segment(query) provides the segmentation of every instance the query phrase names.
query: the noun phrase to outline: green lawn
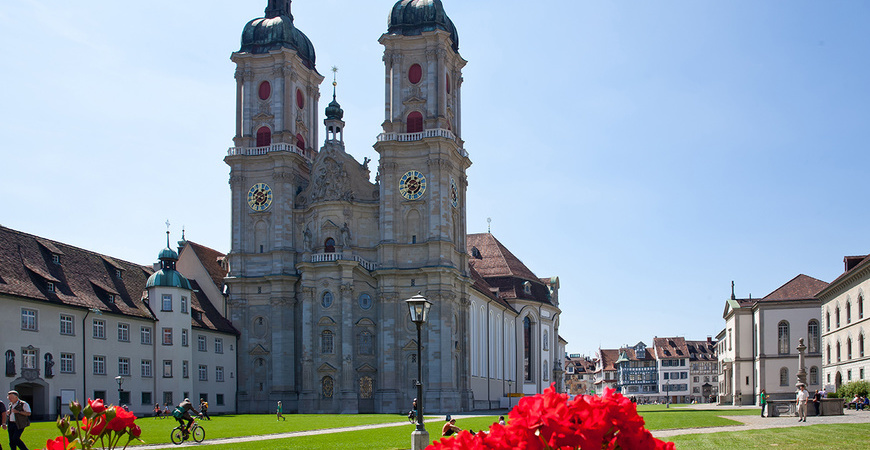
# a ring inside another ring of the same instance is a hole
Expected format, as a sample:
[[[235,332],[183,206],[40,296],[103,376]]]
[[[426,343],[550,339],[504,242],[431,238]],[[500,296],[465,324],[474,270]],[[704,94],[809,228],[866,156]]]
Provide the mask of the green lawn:
[[[708,410],[702,410],[679,408],[667,408],[663,405],[643,405],[638,408],[640,414],[645,420],[646,428],[650,430],[696,428],[721,426],[738,425],[739,422],[719,417],[725,415],[729,416],[742,415],[760,415],[760,409]]]
[[[676,444],[677,449],[707,450],[712,449],[757,449],[774,447],[778,450],[831,449],[851,449],[868,448],[868,435],[870,435],[870,424],[830,424],[828,425],[818,425],[724,433],[699,434],[675,436],[668,439]]]

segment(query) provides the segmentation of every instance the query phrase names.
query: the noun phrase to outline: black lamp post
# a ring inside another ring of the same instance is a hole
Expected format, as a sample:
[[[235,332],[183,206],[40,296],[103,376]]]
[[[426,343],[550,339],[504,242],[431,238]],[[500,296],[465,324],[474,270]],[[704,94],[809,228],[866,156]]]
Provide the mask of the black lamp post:
[[[424,404],[423,399],[421,339],[421,327],[428,319],[429,311],[432,304],[419,293],[406,301],[409,309],[411,320],[416,324],[417,332],[417,349],[418,379],[416,380],[417,396],[417,409],[416,413],[417,419],[416,427],[412,434],[412,450],[421,450],[428,446],[429,442],[429,435],[424,426],[423,419]]]
[[[666,408],[669,408],[670,403],[671,403],[670,399],[669,392],[670,381],[668,380],[666,383],[666,393],[667,403]]]
[[[118,406],[121,406],[122,402],[121,395],[122,397],[122,384],[124,380],[123,376],[118,376],[114,378],[117,381],[118,385],[118,397],[119,399]]]

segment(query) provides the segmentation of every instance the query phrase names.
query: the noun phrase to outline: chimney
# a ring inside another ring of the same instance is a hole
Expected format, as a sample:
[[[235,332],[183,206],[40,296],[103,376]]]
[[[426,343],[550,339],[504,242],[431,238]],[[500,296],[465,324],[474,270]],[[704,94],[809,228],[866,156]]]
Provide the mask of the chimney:
[[[862,261],[867,257],[865,256],[844,256],[845,270],[846,272],[850,271]]]
[[[709,336],[708,334],[707,338],[707,342],[708,344],[712,344],[712,336]]]

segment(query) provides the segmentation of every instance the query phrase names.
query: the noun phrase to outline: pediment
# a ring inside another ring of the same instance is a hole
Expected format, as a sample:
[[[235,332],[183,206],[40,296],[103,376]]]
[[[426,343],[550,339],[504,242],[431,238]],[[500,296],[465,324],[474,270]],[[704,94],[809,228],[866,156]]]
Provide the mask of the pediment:
[[[362,372],[373,373],[377,372],[377,369],[372,366],[368,364],[364,364],[362,365],[355,370],[358,372]]]
[[[268,355],[269,351],[264,348],[261,344],[258,344],[252,348],[249,352],[250,355]]]
[[[413,109],[422,109],[421,107],[425,105],[426,101],[427,100],[414,96],[404,100],[403,104],[412,108]]]
[[[413,339],[407,342],[403,348],[403,350],[408,351],[416,351],[417,349],[417,341]]]
[[[259,113],[251,118],[254,119],[252,120],[259,122],[265,122],[273,120],[275,115],[263,113]]]
[[[324,363],[318,368],[318,372],[321,373],[325,372],[334,373],[338,371],[335,367],[328,363]]]
[[[336,323],[331,317],[325,316],[318,321],[318,325],[323,326],[337,325],[336,324]]]
[[[370,327],[374,327],[377,325],[370,319],[365,317],[361,319],[356,323],[357,326]]]

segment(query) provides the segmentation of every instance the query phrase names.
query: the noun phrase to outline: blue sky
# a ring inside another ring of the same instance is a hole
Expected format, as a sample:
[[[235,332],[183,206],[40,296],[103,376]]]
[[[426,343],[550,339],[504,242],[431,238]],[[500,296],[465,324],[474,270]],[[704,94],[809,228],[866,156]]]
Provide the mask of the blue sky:
[[[443,0],[460,33],[460,53],[468,60],[463,83],[463,137],[474,164],[469,171],[468,232],[484,232],[491,216],[493,233],[539,276],[561,277],[562,331],[573,354],[670,335],[702,339],[723,329],[721,313],[734,279],[739,297],[762,297],[801,272],[829,282],[842,272],[842,256],[870,252],[866,231],[870,213],[864,203],[870,111],[870,3],[805,1],[590,1]],[[188,239],[229,252],[229,170],[222,160],[233,136],[234,67],[230,60],[246,21],[261,16],[267,0],[113,2],[107,1],[5,0],[0,8],[0,38],[4,44],[0,129],[3,138],[0,195],[2,225],[143,264],[152,262],[164,244],[165,220],[170,219],[175,240],[184,224]],[[382,35],[393,0],[297,0],[292,4],[297,26],[314,42],[320,73],[339,65],[339,100],[345,110],[347,150],[359,160],[378,157],[372,148],[383,118]]]

